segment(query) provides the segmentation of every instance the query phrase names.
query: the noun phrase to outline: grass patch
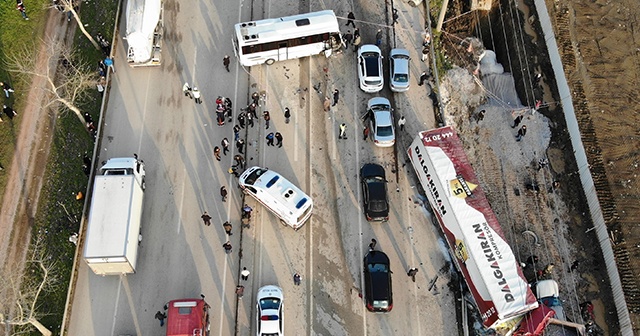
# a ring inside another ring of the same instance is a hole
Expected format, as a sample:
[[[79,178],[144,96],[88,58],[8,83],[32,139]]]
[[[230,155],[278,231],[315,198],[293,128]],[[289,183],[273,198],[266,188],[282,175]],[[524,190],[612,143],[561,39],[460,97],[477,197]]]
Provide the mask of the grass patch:
[[[68,286],[71,275],[76,246],[69,242],[69,237],[79,229],[83,206],[83,201],[76,200],[75,196],[80,191],[84,193],[88,180],[82,169],[83,155],[92,156],[93,140],[83,125],[72,112],[61,110],[57,119],[50,154],[45,173],[44,181],[32,236],[35,241],[40,233],[44,240],[42,246],[43,251],[56,265],[56,278],[60,281],[41,294],[38,300],[38,320],[56,335],[60,335]],[[98,32],[111,42],[118,1],[106,1],[90,0],[82,3],[79,13],[87,31],[95,37]],[[42,35],[43,22],[40,30],[34,31],[34,38],[19,37],[20,28],[9,34],[3,26],[11,23],[3,21],[5,16],[14,15],[22,26],[28,22],[36,22],[37,17],[43,18],[46,13],[45,9],[28,12],[31,20],[20,22],[22,18],[11,1],[0,2],[0,44],[1,51],[6,51],[8,45],[19,45],[20,40],[40,41],[36,37]],[[75,62],[85,62],[96,65],[104,57],[101,51],[96,50],[86,37],[77,29],[74,42],[77,53]],[[90,113],[97,123],[102,96],[94,87],[86,100],[76,103],[81,111]],[[0,162],[7,166],[13,151],[2,147],[15,147],[8,137],[4,142],[5,125],[0,124]],[[42,276],[40,269],[28,265],[25,276],[25,284],[37,282]],[[29,83],[15,83],[16,92],[26,92]],[[40,335],[28,325],[22,331],[32,335]],[[37,0],[43,4],[42,8],[50,4],[51,0]],[[11,4],[13,12],[4,12],[7,3]],[[5,181],[0,176],[0,189],[4,190]],[[22,97],[17,95],[16,106],[20,106]],[[0,67],[0,78],[5,78],[6,73]],[[3,40],[6,34],[8,40]]]

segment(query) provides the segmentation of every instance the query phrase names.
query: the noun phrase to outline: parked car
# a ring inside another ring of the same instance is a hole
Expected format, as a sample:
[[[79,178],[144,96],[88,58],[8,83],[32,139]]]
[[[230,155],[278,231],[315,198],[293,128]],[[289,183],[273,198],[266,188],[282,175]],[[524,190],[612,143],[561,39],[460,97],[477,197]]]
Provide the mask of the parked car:
[[[365,301],[367,310],[374,312],[387,312],[391,311],[393,306],[392,291],[392,283],[390,265],[388,256],[384,252],[374,250],[369,252],[364,258],[364,271]]]
[[[257,295],[257,308],[256,312],[257,322],[257,336],[283,336],[283,293],[281,288],[273,285],[267,285],[259,289]]]
[[[409,90],[410,84],[410,71],[409,64],[410,58],[408,50],[404,49],[392,49],[390,52],[389,62],[390,66],[390,87],[393,92],[405,92]]]
[[[358,51],[358,72],[360,87],[364,92],[372,93],[382,90],[384,83],[382,57],[381,50],[376,46],[367,44],[360,47]]]
[[[367,106],[367,111],[370,122],[370,135],[375,145],[379,147],[392,147],[395,143],[395,132],[391,106],[388,99],[380,97],[369,99]]]
[[[362,186],[364,209],[365,218],[369,221],[387,221],[389,217],[389,210],[387,194],[386,177],[384,168],[377,164],[368,163],[362,166],[360,173]]]

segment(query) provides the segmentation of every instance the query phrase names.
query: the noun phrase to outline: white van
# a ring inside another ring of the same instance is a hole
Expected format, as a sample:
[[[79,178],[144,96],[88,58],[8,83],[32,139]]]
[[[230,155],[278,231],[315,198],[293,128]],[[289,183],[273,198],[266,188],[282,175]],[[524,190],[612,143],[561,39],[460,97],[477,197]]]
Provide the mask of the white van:
[[[239,181],[240,186],[246,194],[249,194],[261,203],[280,219],[283,223],[297,230],[310,218],[313,206],[311,198],[294,185],[279,174],[266,168],[254,166],[248,169],[240,176]]]

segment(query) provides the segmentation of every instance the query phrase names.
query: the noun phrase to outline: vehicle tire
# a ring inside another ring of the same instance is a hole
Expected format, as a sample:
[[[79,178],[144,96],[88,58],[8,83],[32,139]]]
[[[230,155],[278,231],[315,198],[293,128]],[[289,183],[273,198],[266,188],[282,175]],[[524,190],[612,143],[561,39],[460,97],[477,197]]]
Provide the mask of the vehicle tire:
[[[273,65],[275,62],[275,60],[273,59],[267,59],[265,63],[267,65]]]
[[[280,219],[280,223],[284,226],[286,227],[289,226],[284,220]]]
[[[146,189],[146,182],[144,178],[143,177],[141,188],[142,186],[142,190],[145,191]]]

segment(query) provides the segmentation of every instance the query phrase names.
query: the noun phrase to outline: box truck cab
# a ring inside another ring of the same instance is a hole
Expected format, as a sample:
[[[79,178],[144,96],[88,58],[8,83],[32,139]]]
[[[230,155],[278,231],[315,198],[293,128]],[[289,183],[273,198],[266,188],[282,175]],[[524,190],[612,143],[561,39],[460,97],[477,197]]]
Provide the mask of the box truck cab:
[[[208,336],[210,333],[210,319],[209,312],[210,306],[206,303],[204,299],[181,299],[168,302],[168,306],[167,323],[166,336]]]
[[[107,161],[95,178],[92,195],[84,249],[84,260],[96,275],[115,275],[135,273],[140,236],[145,180],[144,162],[135,158],[114,158]]]

